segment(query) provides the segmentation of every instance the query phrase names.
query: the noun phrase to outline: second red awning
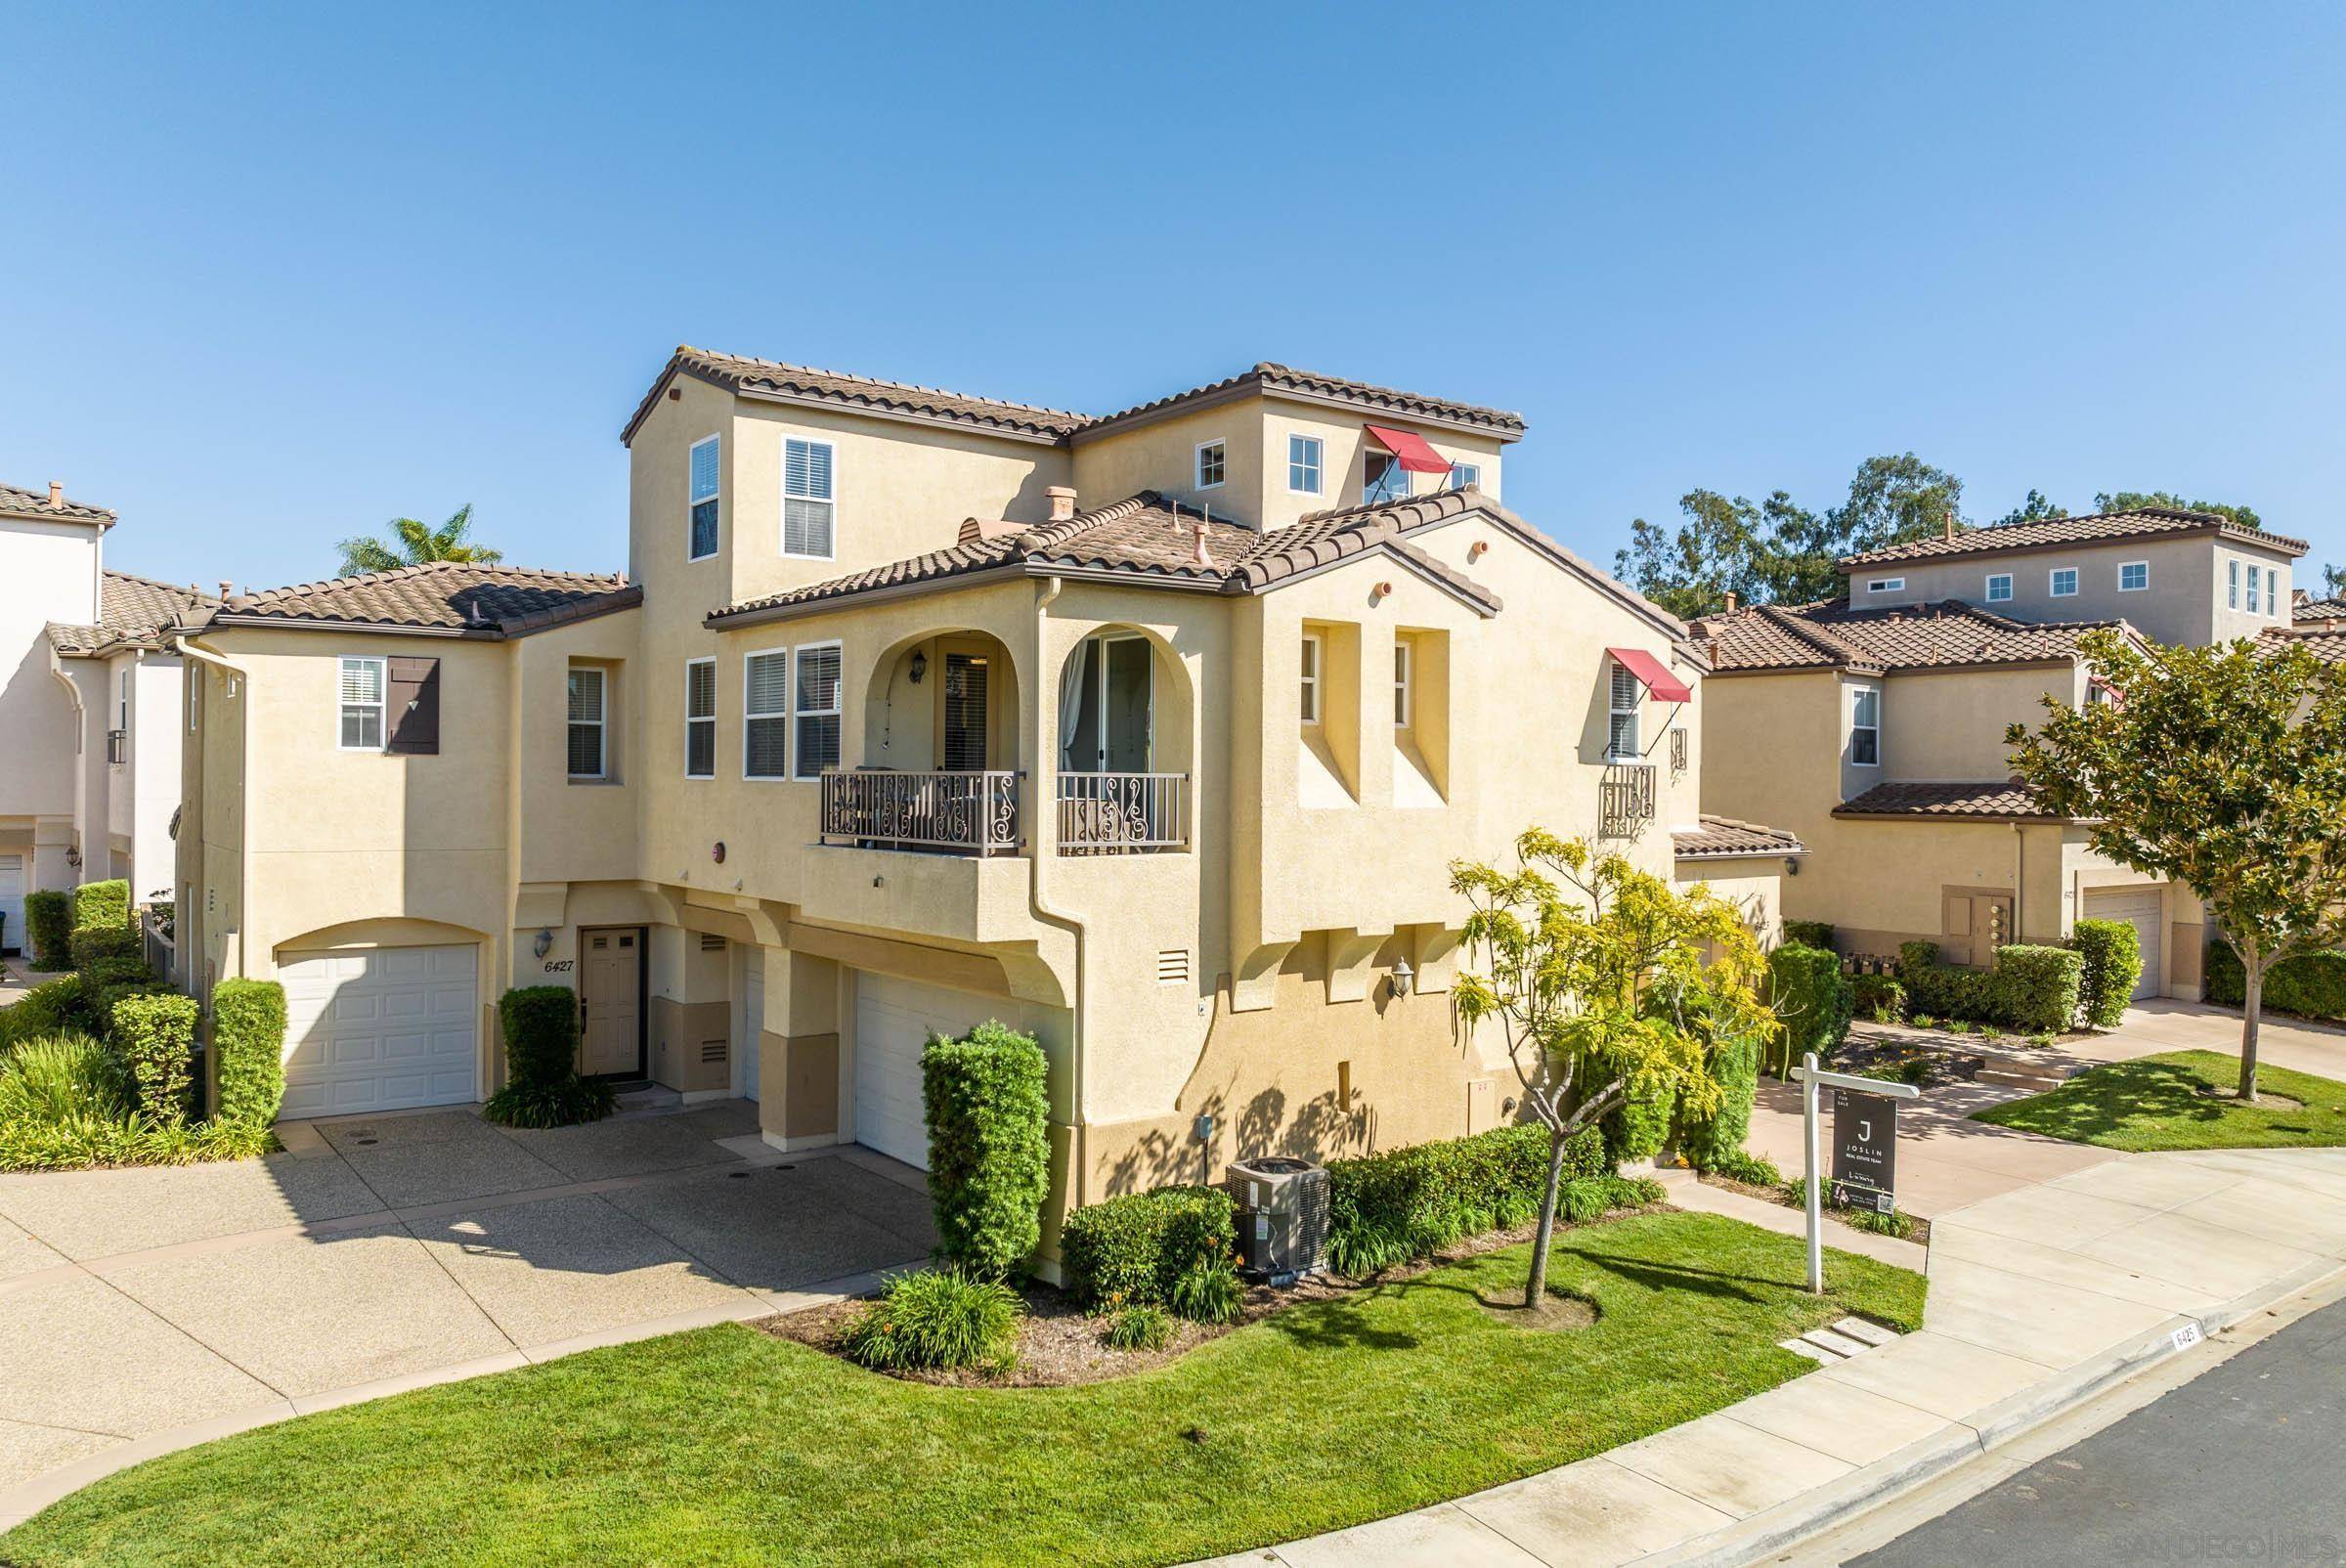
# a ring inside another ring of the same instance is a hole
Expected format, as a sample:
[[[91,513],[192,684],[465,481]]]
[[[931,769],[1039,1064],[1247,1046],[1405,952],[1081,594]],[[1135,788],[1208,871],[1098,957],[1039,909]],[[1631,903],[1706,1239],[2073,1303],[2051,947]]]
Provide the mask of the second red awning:
[[[1668,702],[1685,702],[1691,699],[1691,689],[1651,654],[1637,648],[1610,647],[1606,650],[1611,658],[1630,672],[1653,696]]]
[[[1410,471],[1447,474],[1452,466],[1449,460],[1439,456],[1424,439],[1411,432],[1370,423],[1365,426],[1368,434],[1400,459],[1403,468]]]

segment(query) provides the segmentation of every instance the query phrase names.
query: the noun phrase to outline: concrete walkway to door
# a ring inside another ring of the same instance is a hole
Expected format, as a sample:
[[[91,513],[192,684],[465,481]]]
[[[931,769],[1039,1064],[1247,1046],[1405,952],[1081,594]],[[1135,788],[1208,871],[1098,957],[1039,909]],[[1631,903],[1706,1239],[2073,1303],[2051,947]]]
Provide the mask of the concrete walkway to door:
[[[872,1289],[881,1272],[923,1261],[934,1241],[922,1174],[859,1147],[782,1154],[758,1140],[754,1105],[732,1102],[548,1131],[502,1130],[464,1109],[281,1125],[286,1152],[260,1159],[186,1166],[0,1176],[0,1530],[119,1465],[218,1434],[410,1387],[521,1366],[601,1344],[796,1308]]]

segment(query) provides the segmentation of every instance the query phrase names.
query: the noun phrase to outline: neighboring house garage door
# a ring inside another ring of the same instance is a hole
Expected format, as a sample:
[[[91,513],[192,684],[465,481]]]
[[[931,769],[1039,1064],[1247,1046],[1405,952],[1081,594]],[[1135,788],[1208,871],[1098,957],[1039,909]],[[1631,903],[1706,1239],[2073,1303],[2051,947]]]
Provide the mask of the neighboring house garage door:
[[[2134,925],[2139,935],[2143,965],[2140,980],[2132,994],[2134,1000],[2155,997],[2162,992],[2162,894],[2156,890],[2087,891],[2083,913],[2085,918],[2126,921]]]
[[[471,1102],[478,1098],[475,949],[468,945],[378,949],[293,957],[279,968],[289,1011],[284,1116],[305,1117]]]
[[[30,951],[24,931],[24,876],[23,857],[20,854],[0,854],[0,945],[12,950]]]
[[[932,1031],[956,1037],[1004,1011],[1004,1004],[992,998],[865,972],[858,975],[854,1044],[855,1132],[857,1142],[917,1167],[928,1167],[928,1144],[922,1089],[921,1054]]]

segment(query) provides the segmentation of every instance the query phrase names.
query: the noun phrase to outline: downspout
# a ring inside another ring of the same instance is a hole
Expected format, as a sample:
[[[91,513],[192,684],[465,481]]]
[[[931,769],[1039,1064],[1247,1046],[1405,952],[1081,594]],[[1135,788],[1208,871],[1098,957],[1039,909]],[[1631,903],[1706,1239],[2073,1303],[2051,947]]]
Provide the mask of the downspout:
[[[1069,933],[1074,944],[1074,988],[1070,1041],[1071,1110],[1071,1170],[1068,1190],[1071,1208],[1083,1206],[1088,1197],[1088,1118],[1085,1103],[1085,1048],[1086,929],[1082,921],[1052,906],[1044,889],[1044,835],[1037,831],[1031,835],[1029,910],[1036,919]],[[1044,629],[1051,606],[1064,589],[1064,580],[1055,574],[1038,588],[1035,628],[1034,731],[1038,742],[1037,796],[1046,773],[1041,762],[1042,716],[1047,712],[1056,713],[1056,703],[1046,710],[1044,686]],[[1034,820],[1038,828],[1044,819],[1044,804],[1038,797],[1034,806]],[[1055,763],[1046,772],[1056,786],[1057,768]]]
[[[2012,825],[2015,836],[2014,922],[2013,941],[2026,943],[2024,918],[2024,825],[2016,820]]]
[[[191,634],[174,636],[173,645],[185,657],[216,667],[232,678],[240,678],[245,682],[247,707],[241,729],[239,763],[239,786],[245,803],[240,820],[237,863],[237,904],[239,923],[235,978],[246,978],[246,943],[249,921],[247,875],[249,852],[251,780],[249,762],[252,732],[248,670],[219,654],[199,646]]]

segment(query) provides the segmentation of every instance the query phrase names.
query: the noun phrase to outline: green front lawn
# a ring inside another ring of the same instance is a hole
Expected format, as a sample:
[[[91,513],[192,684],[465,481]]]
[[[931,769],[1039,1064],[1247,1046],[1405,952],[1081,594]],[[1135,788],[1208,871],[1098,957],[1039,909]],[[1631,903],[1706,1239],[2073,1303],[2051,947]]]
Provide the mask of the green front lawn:
[[[2213,1052],[2188,1051],[2095,1067],[2053,1091],[1974,1112],[1973,1120],[2127,1152],[2346,1146],[2346,1083],[2268,1066],[2259,1067],[2259,1092],[2301,1101],[2303,1110],[2255,1108],[2227,1098],[2238,1083],[2238,1059]]]
[[[1775,1342],[1853,1311],[1902,1328],[1919,1326],[1926,1285],[1916,1274],[1832,1251],[1826,1298],[1803,1293],[1803,1242],[1713,1215],[1658,1213],[1569,1231],[1557,1236],[1551,1283],[1597,1305],[1599,1322],[1575,1332],[1542,1332],[1506,1324],[1480,1303],[1519,1297],[1529,1247],[1515,1246],[1343,1299],[1297,1307],[1132,1379],[1065,1389],[951,1389],[893,1380],[743,1327],[715,1328],[302,1418],[149,1462],[76,1494],[0,1541],[8,1564],[386,1564],[450,1558],[495,1563],[1173,1563],[1325,1531],[1444,1500],[1596,1453],[1729,1404],[1809,1369]]]

